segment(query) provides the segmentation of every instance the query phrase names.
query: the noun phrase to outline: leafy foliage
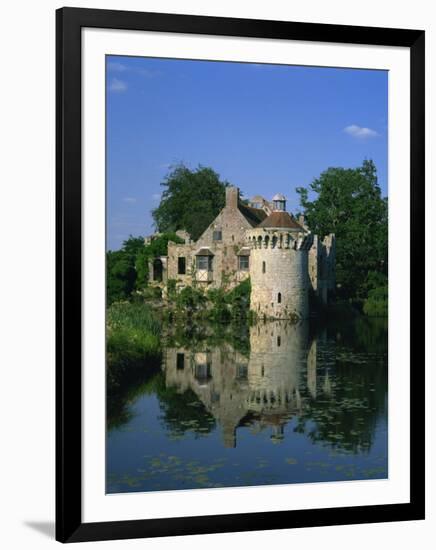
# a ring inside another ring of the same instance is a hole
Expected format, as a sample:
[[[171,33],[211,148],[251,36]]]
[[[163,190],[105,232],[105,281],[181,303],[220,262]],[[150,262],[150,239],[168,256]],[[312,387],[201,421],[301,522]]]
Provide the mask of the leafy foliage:
[[[187,286],[181,289],[177,289],[175,281],[171,280],[167,284],[169,303],[169,309],[166,313],[168,320],[179,319],[183,319],[208,320],[219,323],[226,323],[236,321],[244,321],[250,318],[249,314],[251,285],[249,278],[232,289],[226,291],[223,287],[212,289],[206,292],[202,289],[195,286]]]
[[[388,310],[388,288],[386,284],[385,286],[379,287],[372,289],[368,292],[368,297],[365,301],[363,306],[363,310],[365,314],[376,317],[382,316],[387,316]]]
[[[221,181],[218,174],[210,168],[201,166],[194,170],[190,170],[181,163],[173,168],[161,184],[165,189],[162,194],[161,204],[153,211],[153,217],[159,232],[173,232],[180,229],[186,230],[196,241],[225,205],[225,189],[229,184],[225,181]]]
[[[226,292],[223,288],[208,291],[208,297],[212,304],[209,316],[211,320],[223,322],[224,321],[246,320],[249,316],[250,300],[251,286],[250,279],[246,279],[231,290]]]
[[[207,300],[205,295],[203,291],[194,287],[188,286],[179,291],[176,296],[175,301],[176,309],[179,315],[183,313],[188,316],[192,316],[199,311],[203,311]]]
[[[134,263],[134,257],[130,255],[124,250],[117,251],[107,251],[107,297],[108,305],[116,301],[125,299],[129,297],[135,286],[136,274]]]
[[[365,160],[362,166],[354,169],[330,168],[325,171],[306,188],[297,188],[309,228],[322,238],[329,233],[336,233],[336,270],[339,296],[348,299],[362,301],[367,298],[369,291],[380,286],[385,286],[387,279],[388,207],[387,198],[383,198],[378,184],[375,164],[370,160]],[[313,193],[316,197],[311,200]]]
[[[131,237],[124,241],[121,249],[117,251],[107,251],[107,301],[109,305],[117,301],[129,299],[134,290],[144,289],[147,285],[148,281],[148,270],[149,260],[161,256],[167,255],[168,246],[168,242],[183,243],[183,240],[174,233],[165,233],[154,238],[150,244],[145,246],[143,237]]]

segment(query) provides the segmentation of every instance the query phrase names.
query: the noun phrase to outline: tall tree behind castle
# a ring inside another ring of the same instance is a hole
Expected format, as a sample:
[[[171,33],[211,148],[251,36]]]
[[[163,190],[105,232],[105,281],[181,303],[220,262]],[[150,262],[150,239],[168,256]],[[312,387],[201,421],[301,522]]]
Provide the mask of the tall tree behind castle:
[[[297,188],[300,198],[300,202],[311,231],[321,236],[331,233],[336,234],[336,278],[339,286],[338,293],[340,297],[361,300],[366,299],[371,290],[387,286],[388,252],[388,205],[387,198],[382,197],[380,186],[378,185],[376,167],[372,160],[365,160],[362,166],[354,169],[337,168],[329,168],[325,171],[306,188]],[[316,197],[310,200],[314,193]]]
[[[225,204],[225,188],[230,184],[225,181],[221,181],[218,174],[210,168],[200,166],[192,171],[181,163],[173,168],[161,184],[164,188],[160,204],[152,213],[158,232],[173,232],[180,229],[188,231],[194,240],[198,238],[218,214]]]

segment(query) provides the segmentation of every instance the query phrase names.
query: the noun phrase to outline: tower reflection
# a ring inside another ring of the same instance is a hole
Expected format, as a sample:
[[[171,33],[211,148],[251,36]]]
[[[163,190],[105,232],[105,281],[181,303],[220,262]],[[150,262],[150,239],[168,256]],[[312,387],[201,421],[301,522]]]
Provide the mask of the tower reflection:
[[[315,399],[317,392],[317,342],[309,337],[309,327],[307,322],[294,324],[284,321],[271,321],[250,327],[250,350],[247,355],[236,350],[231,344],[210,345],[206,342],[180,347],[168,347],[165,352],[164,363],[166,387],[176,387],[179,393],[192,390],[221,427],[224,447],[235,447],[237,442],[237,427],[248,426],[255,433],[266,429],[270,430],[272,443],[280,442],[284,436],[284,426],[296,414],[301,412],[303,399],[301,389],[306,386],[310,396]]]

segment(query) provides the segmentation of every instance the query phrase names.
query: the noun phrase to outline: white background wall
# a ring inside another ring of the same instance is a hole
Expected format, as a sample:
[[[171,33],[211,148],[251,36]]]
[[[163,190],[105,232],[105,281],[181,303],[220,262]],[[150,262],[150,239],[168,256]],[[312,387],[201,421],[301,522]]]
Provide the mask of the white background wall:
[[[2,256],[0,273],[1,367],[0,398],[1,439],[0,458],[0,545],[7,549],[30,548],[38,550],[53,547],[54,495],[54,236],[55,90],[55,9],[64,5],[53,0],[22,1],[2,3],[0,41],[0,134],[2,157],[0,164],[0,232]],[[433,169],[430,151],[434,150],[430,126],[435,129],[435,108],[429,99],[436,94],[434,86],[436,20],[430,0],[367,0],[360,2],[341,0],[308,0],[304,2],[221,0],[86,1],[76,0],[68,5],[100,8],[166,12],[393,27],[424,28],[427,32],[427,281],[436,278],[434,257],[430,258],[430,251],[435,248],[434,188],[430,189]],[[435,404],[430,402],[431,389],[435,390],[435,376],[431,368],[435,362],[434,343],[434,325],[427,315],[428,365],[427,377],[428,441],[428,520],[417,522],[201,536],[145,541],[140,540],[102,543],[107,548],[174,548],[186,549],[249,546],[253,548],[284,547],[348,549],[434,547],[429,537],[436,538],[435,511],[435,431],[430,420],[435,418]],[[427,311],[434,309],[434,289],[427,288]]]

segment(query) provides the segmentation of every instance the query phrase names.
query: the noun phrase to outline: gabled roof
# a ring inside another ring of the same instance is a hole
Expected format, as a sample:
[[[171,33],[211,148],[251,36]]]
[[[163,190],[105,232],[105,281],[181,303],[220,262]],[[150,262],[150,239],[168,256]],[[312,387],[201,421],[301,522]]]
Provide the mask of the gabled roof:
[[[258,226],[261,222],[267,218],[267,213],[262,209],[255,208],[246,205],[240,202],[238,205],[239,210],[250,224],[253,228],[254,227]]]
[[[301,226],[288,212],[284,211],[273,211],[270,215],[259,224],[259,227],[270,228],[288,228],[297,230],[301,231],[305,231]]]
[[[213,252],[207,247],[203,247],[201,248],[195,252],[195,256],[214,256]]]

